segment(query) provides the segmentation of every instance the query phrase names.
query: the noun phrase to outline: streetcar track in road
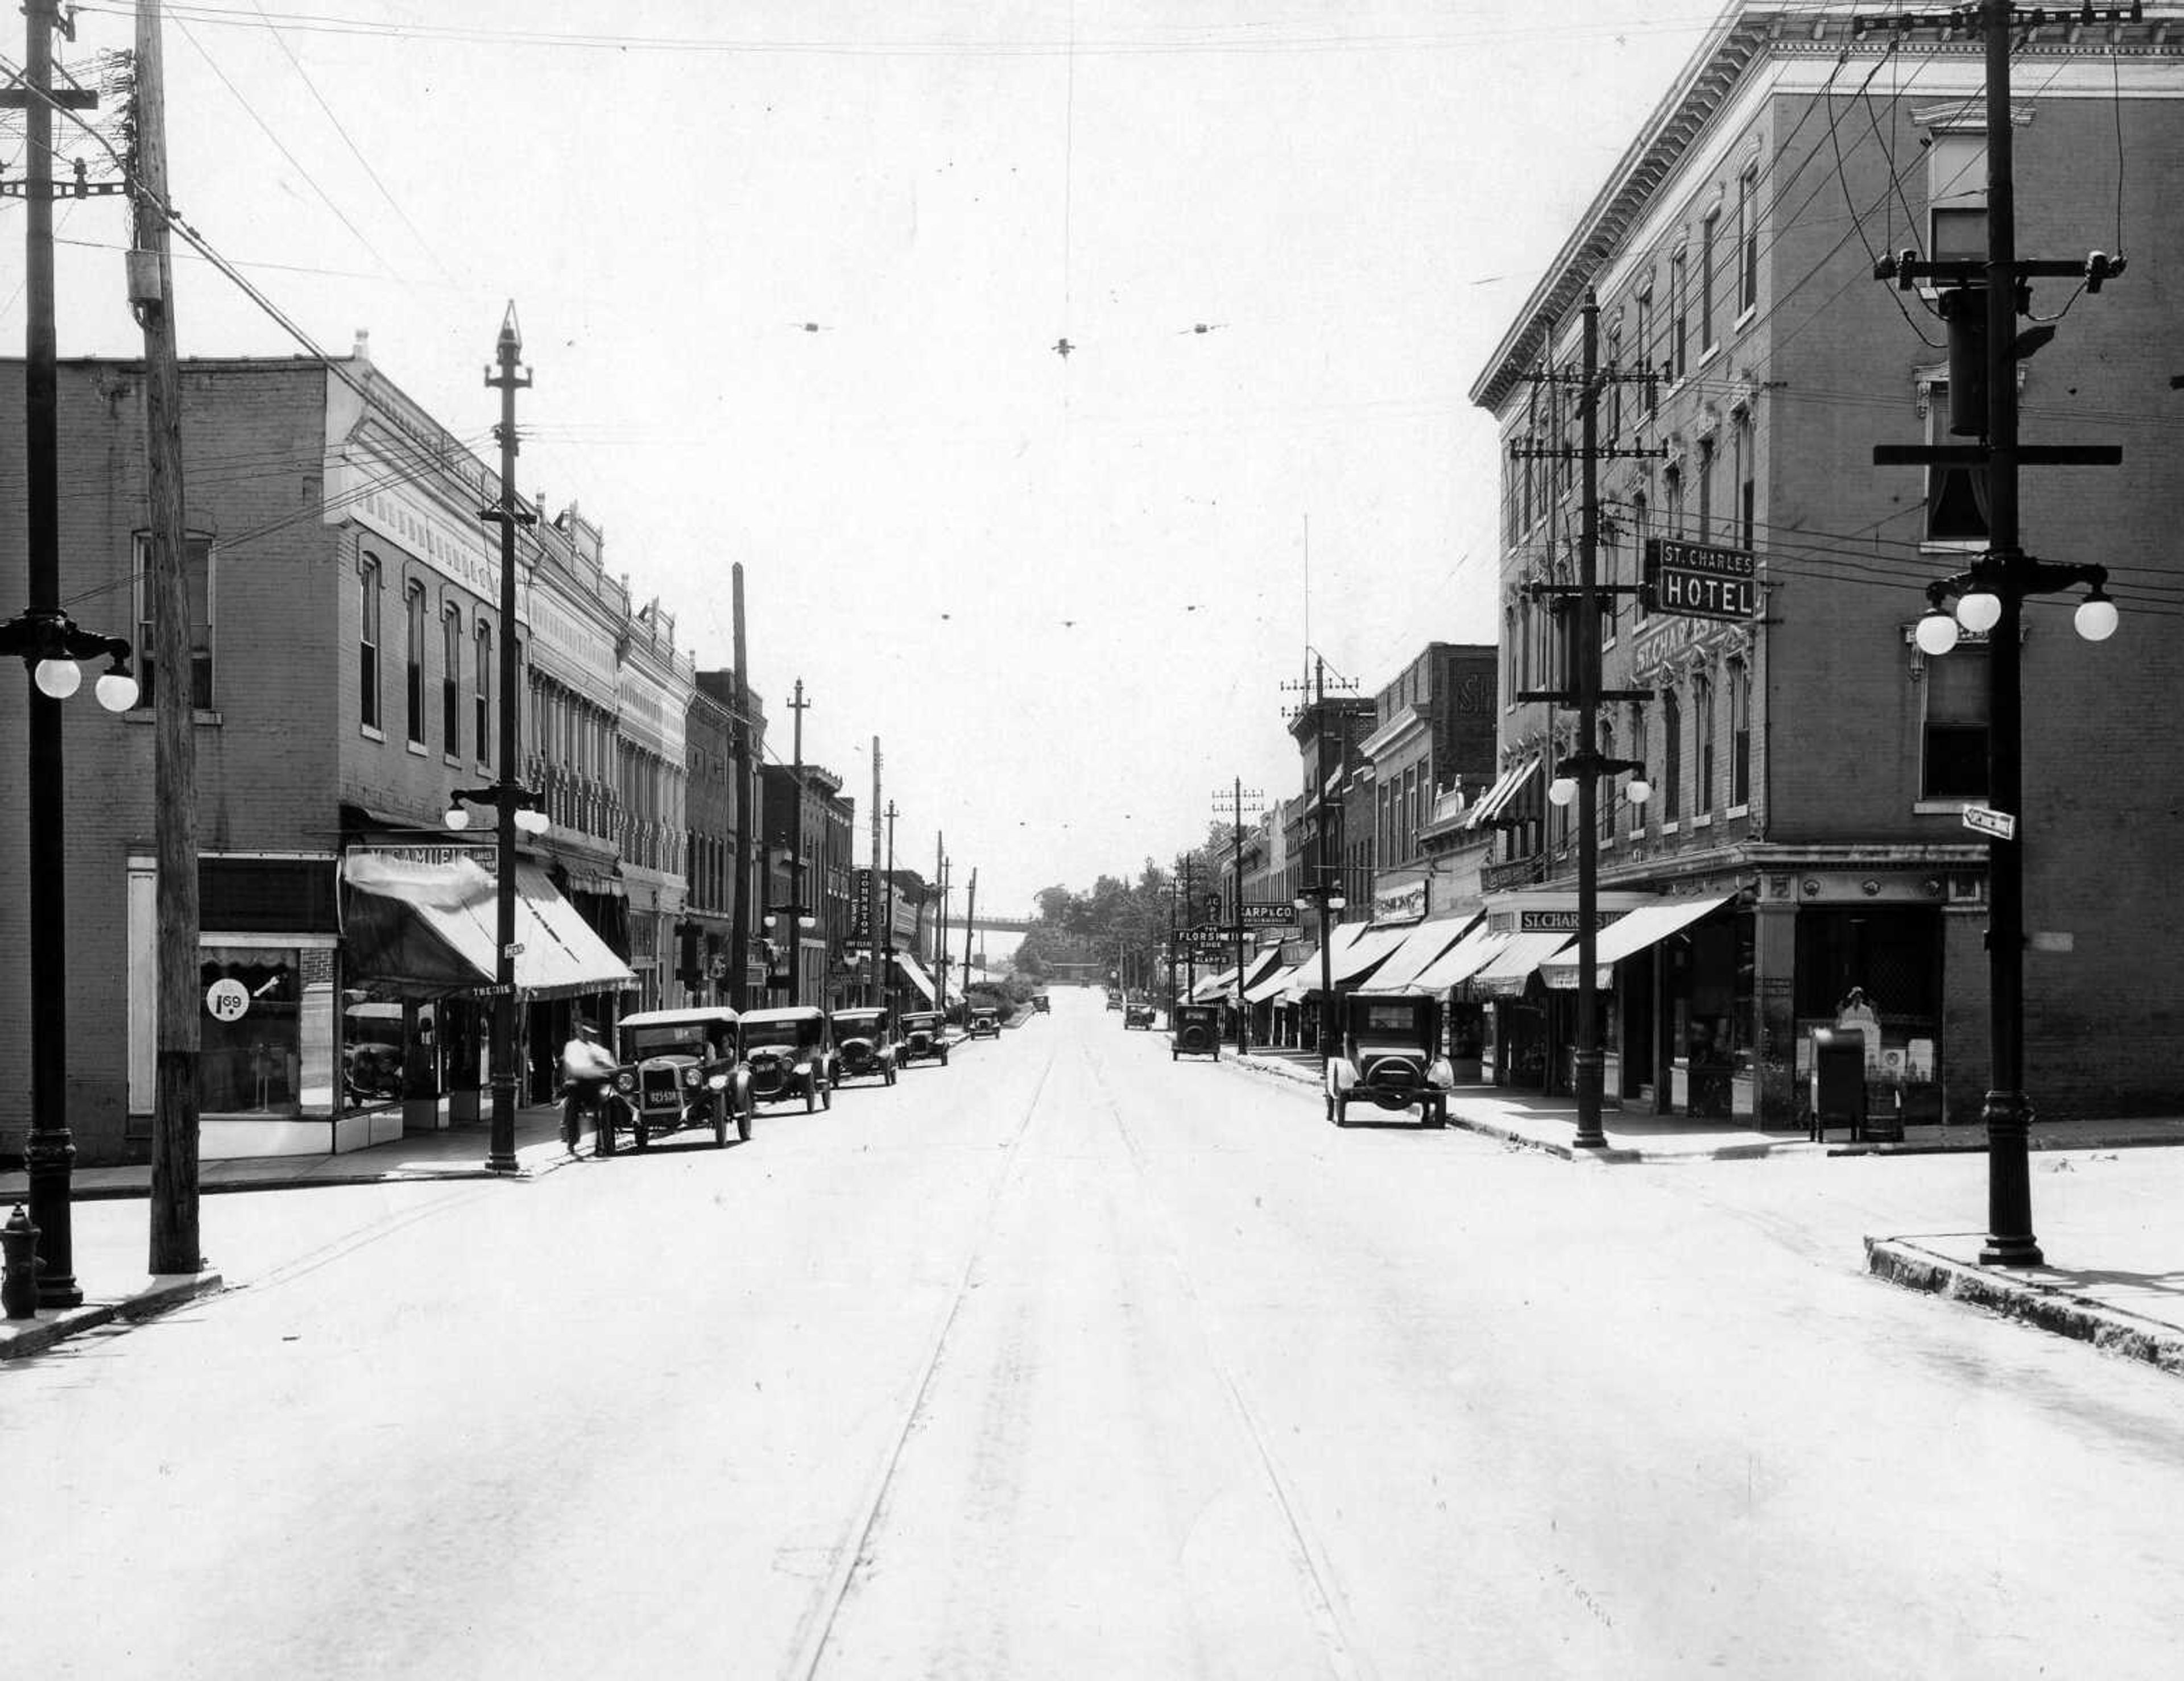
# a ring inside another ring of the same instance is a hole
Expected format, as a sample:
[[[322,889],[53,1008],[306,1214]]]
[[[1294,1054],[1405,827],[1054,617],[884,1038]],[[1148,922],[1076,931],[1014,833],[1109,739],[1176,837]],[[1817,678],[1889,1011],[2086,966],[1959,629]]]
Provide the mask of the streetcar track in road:
[[[1014,1174],[1023,1143],[1053,1072],[1059,1049],[1050,1044],[1046,1060],[1013,1133],[1003,1147],[1004,1159],[994,1180],[956,1284],[912,1386],[911,1399],[884,1453],[872,1484],[859,1503],[847,1539],[833,1549],[832,1563],[820,1594],[805,1618],[797,1657],[787,1674],[795,1681],[811,1681],[824,1660],[841,1613],[862,1567],[908,1443],[923,1416],[937,1370],[972,1286],[972,1280],[991,1236],[1004,1193]]]
[[[1111,1094],[1097,1062],[1085,1054],[1097,1099],[1112,1122],[1144,1194],[1143,1208],[1160,1223],[1167,1239],[1166,1255],[1193,1316],[1207,1360],[1225,1394],[1252,1456],[1256,1459],[1287,1529],[1309,1617],[1336,1674],[1357,1681],[1370,1681],[1375,1672],[1359,1640],[1334,1567],[1279,1462],[1232,1366],[1219,1352],[1212,1310],[1207,1307],[1186,1264],[1176,1224],[1153,1183],[1149,1164]]]

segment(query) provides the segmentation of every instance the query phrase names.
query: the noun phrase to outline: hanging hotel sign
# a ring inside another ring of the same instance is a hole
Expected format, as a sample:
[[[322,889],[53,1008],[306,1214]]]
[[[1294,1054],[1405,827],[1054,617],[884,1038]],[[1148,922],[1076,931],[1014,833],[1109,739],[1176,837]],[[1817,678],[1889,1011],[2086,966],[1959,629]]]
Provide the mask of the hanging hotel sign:
[[[1730,621],[1750,620],[1757,612],[1755,559],[1752,551],[1652,537],[1646,544],[1646,598],[1649,610],[1673,615]]]

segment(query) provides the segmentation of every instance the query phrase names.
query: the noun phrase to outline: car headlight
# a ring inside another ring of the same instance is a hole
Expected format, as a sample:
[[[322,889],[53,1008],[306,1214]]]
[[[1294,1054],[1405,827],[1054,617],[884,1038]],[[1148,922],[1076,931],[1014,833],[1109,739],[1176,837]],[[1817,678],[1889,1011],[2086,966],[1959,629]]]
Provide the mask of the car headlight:
[[[627,1092],[633,1090],[636,1083],[636,1077],[633,1072],[626,1070],[618,1072],[615,1077],[614,1083],[618,1090]]]
[[[701,1083],[701,1071],[694,1065],[684,1070],[683,1083],[686,1088],[694,1088]]]
[[[727,1076],[724,1073],[716,1072],[707,1079],[706,1083],[710,1089],[717,1091],[725,1089],[728,1084]]]
[[[1451,1086],[1454,1083],[1452,1065],[1447,1060],[1437,1060],[1430,1066],[1428,1077],[1430,1083],[1437,1086]]]

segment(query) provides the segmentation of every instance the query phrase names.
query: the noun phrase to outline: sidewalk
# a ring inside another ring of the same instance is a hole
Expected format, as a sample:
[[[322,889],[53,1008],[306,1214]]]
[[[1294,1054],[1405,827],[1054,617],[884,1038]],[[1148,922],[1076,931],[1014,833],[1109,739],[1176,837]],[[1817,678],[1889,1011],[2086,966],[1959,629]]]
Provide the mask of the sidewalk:
[[[560,1142],[559,1107],[549,1105],[519,1108],[515,1118],[516,1174],[494,1174],[487,1170],[489,1123],[464,1124],[343,1155],[320,1155],[215,1161],[200,1165],[200,1194],[434,1180],[530,1179],[571,1161]],[[41,1311],[31,1320],[0,1320],[0,1362],[40,1352],[64,1339],[110,1323],[152,1316],[226,1287],[218,1272],[174,1274],[145,1273],[148,1232],[131,1222],[72,1221],[70,1265],[85,1301],[75,1308]],[[71,1176],[70,1204],[148,1198],[151,1171],[148,1165],[77,1169]],[[27,1176],[20,1171],[0,1174],[0,1219],[28,1196]]]

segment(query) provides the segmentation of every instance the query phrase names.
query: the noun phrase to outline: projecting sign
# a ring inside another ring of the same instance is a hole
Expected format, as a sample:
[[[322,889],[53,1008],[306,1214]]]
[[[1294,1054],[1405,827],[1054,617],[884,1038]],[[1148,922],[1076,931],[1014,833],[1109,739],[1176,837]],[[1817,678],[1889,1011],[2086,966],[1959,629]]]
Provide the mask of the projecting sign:
[[[1646,584],[1650,610],[1665,614],[1724,620],[1748,620],[1756,615],[1755,559],[1751,551],[1681,542],[1674,539],[1649,538],[1646,547]]]
[[[1246,902],[1241,907],[1241,921],[1248,927],[1271,926],[1285,926],[1295,920],[1295,913],[1293,905],[1285,903],[1270,902]]]
[[[1967,806],[1961,813],[1963,823],[1966,827],[2005,840],[2014,839],[2017,820],[2014,815],[1981,806]]]

